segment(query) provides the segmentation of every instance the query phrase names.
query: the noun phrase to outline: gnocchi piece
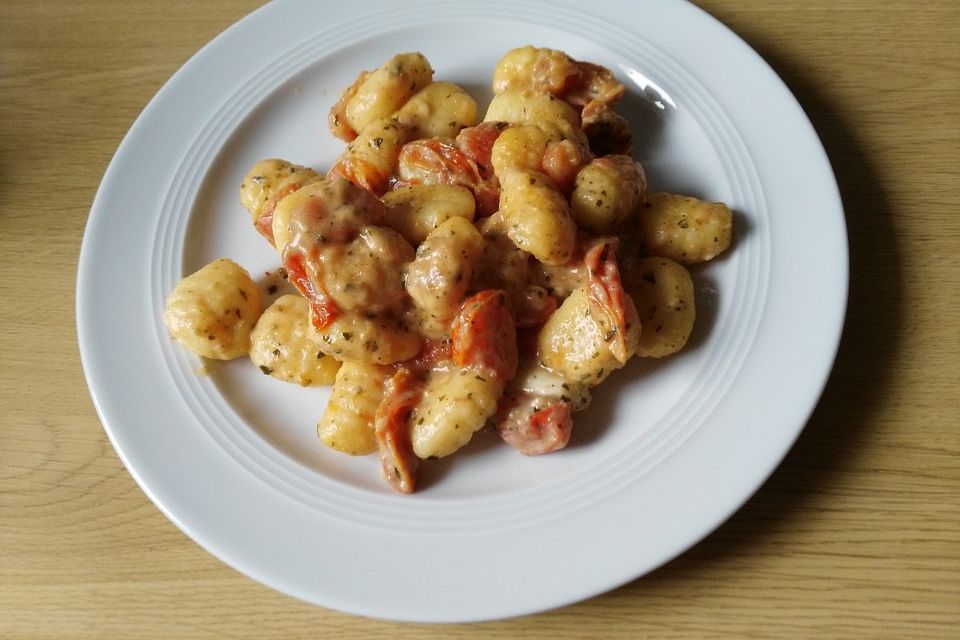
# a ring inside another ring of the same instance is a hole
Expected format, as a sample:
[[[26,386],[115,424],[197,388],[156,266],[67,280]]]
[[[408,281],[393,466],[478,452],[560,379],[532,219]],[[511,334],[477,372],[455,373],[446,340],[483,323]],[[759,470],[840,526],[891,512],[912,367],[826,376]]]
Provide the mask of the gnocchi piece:
[[[323,269],[319,282],[338,307],[345,311],[360,311],[367,314],[377,314],[402,308],[405,301],[403,274],[405,266],[414,259],[414,251],[409,243],[397,232],[390,228],[371,225],[361,228],[355,238],[343,244],[330,244],[320,250],[320,260],[326,261],[327,268]]]
[[[646,192],[646,178],[640,164],[630,157],[623,155],[613,155],[594,159],[578,172],[570,202],[572,214],[578,226],[594,233],[607,234],[615,232],[637,208],[644,200]]]
[[[245,177],[241,185],[240,194],[241,203],[250,214],[255,228],[272,243],[274,243],[272,228],[273,213],[277,205],[283,198],[306,185],[322,179],[322,176],[312,169],[280,159],[268,159],[255,164]]]
[[[690,273],[684,266],[666,258],[648,257],[638,260],[625,284],[628,293],[634,301],[642,324],[636,355],[643,357],[661,358],[677,352],[685,346],[692,332],[695,320],[695,303],[693,282]]]
[[[389,189],[389,182],[396,167],[401,148],[409,138],[409,130],[394,118],[383,118],[370,123],[346,148],[328,173],[328,177],[343,177],[358,186],[366,189],[380,196]]]
[[[479,292],[464,302],[452,324],[450,347],[452,364],[432,370],[427,378],[421,401],[410,416],[411,436],[414,451],[419,458],[446,456],[464,446],[494,413],[506,384],[516,374],[518,358],[516,335],[512,317],[503,291],[491,289]]]
[[[412,184],[387,192],[382,199],[388,212],[385,224],[399,232],[410,244],[415,246],[423,242],[430,233],[451,218],[458,217],[473,222],[475,214],[475,200],[470,190],[462,186],[442,184]]]
[[[503,131],[492,145],[491,161],[496,175],[501,176],[511,169],[517,169],[531,171],[540,171],[544,155],[548,145],[552,140],[549,134],[539,127],[532,125],[521,125],[510,127]]]
[[[384,395],[384,385],[388,374],[384,368],[355,362],[344,362],[337,373],[326,409],[317,426],[317,432],[321,441],[332,449],[352,455],[365,455],[377,451],[377,441],[375,433],[375,421],[378,407]]]
[[[318,235],[324,237],[326,241],[341,242],[354,237],[365,226],[382,224],[386,217],[386,209],[378,198],[343,179],[334,178],[313,182],[283,198],[275,209],[272,223],[275,245],[281,255],[297,234],[316,240]],[[303,229],[308,222],[317,225],[317,229]]]
[[[667,258],[684,265],[690,265],[711,260],[731,246],[733,219],[731,210],[724,203],[703,201],[692,197],[668,193],[653,193],[648,197],[645,205],[640,211],[636,231],[640,249],[648,254]]]
[[[576,227],[566,200],[541,173],[516,170],[509,170],[501,178],[500,212],[503,218],[508,237],[521,249],[532,254],[543,263],[554,265],[567,263],[573,255],[576,242]]]
[[[339,360],[383,365],[397,363],[414,357],[421,351],[422,339],[416,329],[416,321],[401,315],[386,313],[379,315],[363,313],[344,313],[338,315],[318,332],[320,336],[319,350]]]
[[[404,105],[410,97],[430,83],[434,72],[428,60],[419,52],[398,54],[390,59],[363,79],[345,105],[344,114],[347,123],[354,132],[362,132],[373,122],[390,116]]]
[[[333,383],[340,364],[336,359],[325,354],[320,347],[321,339],[310,322],[310,311],[308,302],[300,295],[286,294],[274,301],[260,317],[251,334],[250,360],[264,373],[281,380],[305,386],[329,385]]]
[[[492,86],[495,94],[528,89],[545,91],[554,95],[563,95],[580,74],[576,62],[563,52],[545,48],[537,48],[528,45],[510,50],[499,60],[494,69]]]
[[[165,323],[172,337],[197,355],[216,360],[229,360],[248,354],[250,347],[250,334],[262,311],[260,292],[245,269],[229,259],[221,258],[207,265],[179,282],[168,298],[165,311]]]
[[[507,122],[513,124],[538,126],[555,139],[569,139],[585,146],[588,140],[580,127],[580,115],[570,105],[548,93],[528,91],[508,91],[497,95],[492,99],[483,121]]]
[[[316,197],[316,192],[324,187],[319,181],[289,194],[279,201],[272,215],[271,227],[271,234],[273,238],[275,247],[282,257],[285,249],[293,239],[294,231],[291,222],[293,213],[305,206]]]
[[[393,115],[410,133],[410,139],[437,137],[454,137],[464,128],[476,124],[478,112],[476,101],[459,86],[448,82],[433,82],[416,93]]]
[[[422,400],[410,415],[411,435],[414,453],[421,459],[444,457],[462,448],[496,411],[498,401],[503,391],[503,383],[494,376],[484,376],[469,369],[452,368],[447,370],[435,370],[427,379]]]
[[[438,339],[448,335],[450,322],[457,313],[470,285],[474,267],[482,255],[484,242],[479,232],[470,221],[461,217],[452,217],[432,232],[418,248],[415,259],[407,267],[405,275],[405,286],[421,316],[421,331],[426,337]]]
[[[351,141],[357,136],[358,132],[352,128],[348,122],[346,111],[347,105],[370,75],[371,71],[361,71],[351,86],[344,90],[338,100],[331,108],[328,114],[328,130],[336,137],[347,142]]]
[[[382,202],[369,193],[342,180],[315,183],[293,194],[281,203],[286,211],[275,222],[287,221],[283,235],[289,234],[291,240],[283,247],[284,262],[295,285],[305,285],[298,279],[301,264],[286,264],[298,257],[311,281],[311,288],[320,290],[342,310],[358,310],[375,313],[398,306],[405,296],[401,282],[403,265],[413,259],[413,249],[396,231],[377,225],[387,216]],[[294,200],[288,215],[286,209],[288,200]],[[309,291],[301,290],[308,297]]]
[[[600,65],[574,60],[562,51],[526,46],[509,51],[501,58],[494,71],[493,89],[496,94],[524,90],[544,92],[563,100],[575,108],[583,110],[584,118],[589,113],[616,103],[625,92],[625,86],[616,79],[610,70]]]
[[[377,197],[343,179],[331,179],[308,185],[282,201],[273,224],[286,224],[285,229],[275,229],[275,236],[288,235],[290,239],[282,250],[283,263],[290,281],[309,302],[313,326],[320,332],[325,353],[339,358],[386,364],[412,357],[419,351],[420,337],[404,319],[409,307],[409,299],[403,286],[403,269],[414,257],[413,249],[397,231],[380,226],[387,216],[386,208]],[[294,201],[286,213],[289,199]]]
[[[543,365],[569,382],[579,383],[592,387],[603,381],[615,370],[620,368],[626,363],[617,358],[611,348],[611,339],[594,316],[589,295],[586,288],[581,287],[574,290],[541,328],[537,337],[539,359]],[[633,304],[629,301],[627,315],[627,335],[628,354],[634,353],[641,328]]]

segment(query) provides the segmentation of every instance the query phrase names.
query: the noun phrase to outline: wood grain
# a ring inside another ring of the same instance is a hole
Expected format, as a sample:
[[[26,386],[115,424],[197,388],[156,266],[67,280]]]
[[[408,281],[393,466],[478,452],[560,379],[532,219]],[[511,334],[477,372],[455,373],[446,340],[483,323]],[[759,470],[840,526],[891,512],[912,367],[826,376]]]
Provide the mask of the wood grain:
[[[74,290],[81,235],[99,180],[127,128],[162,83],[205,42],[260,4],[252,0],[140,3],[5,0],[0,6],[0,349],[0,428],[0,638],[376,638],[658,638],[957,637],[960,624],[960,240],[960,4],[946,0],[900,4],[869,0],[772,3],[761,0],[702,0],[699,4],[747,40],[781,75],[810,115],[834,166],[847,211],[851,250],[851,298],[841,351],[824,397],[794,449],[770,480],[735,516],[690,551],[640,580],[583,603],[528,618],[468,626],[399,625],[359,618],[299,603],[241,576],[200,549],[153,507],[119,462],[102,430],[86,389],[75,339]]]

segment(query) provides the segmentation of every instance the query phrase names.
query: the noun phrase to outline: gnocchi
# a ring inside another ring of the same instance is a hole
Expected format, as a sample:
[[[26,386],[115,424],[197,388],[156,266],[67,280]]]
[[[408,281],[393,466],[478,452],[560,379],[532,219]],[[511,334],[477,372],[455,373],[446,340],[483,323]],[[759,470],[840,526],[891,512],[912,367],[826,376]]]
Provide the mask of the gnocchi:
[[[484,112],[465,88],[446,80],[435,80],[432,64],[420,53],[399,53],[375,69],[361,72],[328,111],[329,132],[348,143],[326,172],[277,158],[257,162],[242,180],[239,199],[259,233],[271,244],[294,293],[279,296],[264,312],[259,287],[239,264],[221,258],[183,279],[170,293],[164,318],[172,337],[202,357],[227,360],[244,357],[275,380],[307,387],[333,385],[316,429],[319,440],[334,451],[356,456],[378,453],[383,479],[399,494],[415,491],[420,468],[494,432],[522,455],[541,455],[565,448],[571,440],[576,413],[590,406],[591,390],[636,357],[660,359],[684,349],[693,333],[696,317],[693,277],[686,266],[714,259],[732,245],[733,216],[727,205],[669,193],[648,193],[645,169],[631,155],[630,123],[614,109],[626,90],[609,69],[552,49],[525,46],[509,50],[493,68],[493,97]]]
[[[407,265],[405,276],[405,287],[420,315],[421,332],[429,338],[441,338],[446,337],[450,324],[466,297],[472,278],[473,270],[483,251],[483,239],[474,225],[463,217],[452,217],[430,234],[418,248],[415,259]]]
[[[548,93],[523,90],[521,91],[508,91],[495,96],[488,107],[484,120],[490,122],[506,122],[511,124],[530,125],[539,127],[553,139],[570,139],[585,145],[588,141],[580,126],[580,117],[572,106]]]
[[[275,243],[273,232],[273,215],[277,204],[287,196],[304,186],[321,179],[320,175],[311,168],[293,164],[281,159],[269,159],[257,163],[245,177],[241,186],[241,203],[250,214],[255,228],[271,243]]]
[[[531,254],[542,263],[554,265],[570,262],[575,247],[577,230],[567,201],[542,173],[518,170],[509,170],[501,178],[500,214],[503,218],[508,237],[521,249]]]
[[[626,155],[611,155],[595,159],[581,169],[576,176],[574,189],[571,198],[571,212],[578,226],[593,233],[607,234],[616,232],[644,201],[646,190],[646,181],[644,172],[638,162]]]
[[[476,124],[478,109],[476,102],[464,89],[452,83],[446,82],[433,82],[412,96],[395,114],[396,119],[410,132],[412,139],[439,137],[455,137],[462,129]]]
[[[388,212],[386,224],[400,233],[414,247],[424,241],[431,232],[453,217],[461,217],[471,222],[475,219],[476,206],[474,198],[470,190],[462,186],[442,184],[412,184],[391,190],[382,197]]]
[[[692,332],[695,320],[694,284],[689,271],[682,265],[667,258],[647,257],[638,261],[625,285],[633,300],[637,301],[639,316],[642,328],[637,345],[637,354],[643,357],[661,358],[677,352],[685,346]]]
[[[377,446],[374,425],[377,409],[383,397],[383,387],[387,377],[384,369],[375,365],[346,361],[337,372],[328,404],[317,426],[317,432],[321,441],[332,449],[352,455],[365,455],[377,451]]]
[[[360,187],[380,196],[388,190],[390,177],[398,161],[401,147],[410,137],[409,129],[395,118],[389,117],[374,121],[362,130],[355,139],[351,141],[328,173],[328,177],[341,177]]]
[[[360,133],[376,120],[389,117],[407,102],[410,97],[430,83],[434,72],[428,60],[420,52],[397,54],[372,72],[363,72],[346,92],[346,100],[337,103],[331,111],[330,121],[335,136],[340,130],[340,126],[344,123],[352,132]]]
[[[638,214],[636,234],[638,242],[646,253],[667,258],[686,266],[710,260],[729,248],[732,238],[733,216],[727,205],[717,202],[708,202],[684,195],[667,193],[652,193]]]
[[[593,310],[587,288],[581,286],[572,292],[554,314],[550,316],[537,335],[537,344],[541,365],[557,373],[566,380],[590,387],[595,386],[606,379],[614,371],[623,367],[626,362],[618,357],[611,345],[611,336],[598,318],[598,314]],[[634,354],[639,336],[640,326],[635,308],[628,312],[632,320],[627,328],[629,332],[626,337],[628,358]]]
[[[261,315],[251,334],[250,360],[264,373],[284,381],[293,382],[302,386],[331,385],[340,366],[339,361],[325,353],[321,346],[322,340],[309,321],[310,310],[306,299],[298,295],[286,294],[274,301]]]
[[[259,290],[246,271],[232,260],[221,258],[207,265],[179,282],[167,300],[164,319],[171,336],[197,355],[216,360],[229,360],[243,356],[249,352],[251,332],[262,311]]]

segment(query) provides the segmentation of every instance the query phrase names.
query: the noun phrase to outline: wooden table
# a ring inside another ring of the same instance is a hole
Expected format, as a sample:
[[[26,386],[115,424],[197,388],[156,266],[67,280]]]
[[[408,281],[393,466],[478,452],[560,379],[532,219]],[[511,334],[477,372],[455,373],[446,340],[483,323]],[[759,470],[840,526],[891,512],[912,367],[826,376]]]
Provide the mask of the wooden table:
[[[850,236],[852,277],[849,313],[837,364],[820,405],[783,466],[736,515],[691,551],[638,581],[575,606],[521,619],[469,626],[400,625],[368,620],[303,604],[249,580],[212,557],[173,526],[141,492],[114,453],[99,423],[86,388],[76,346],[74,294],[77,258],[88,210],[104,169],[126,130],[161,84],[204,43],[259,4],[256,0],[145,3],[6,0],[0,5],[0,373],[0,638],[213,638],[217,637],[464,638],[948,637],[960,635],[960,228],[960,4],[946,0],[899,4],[868,0],[773,3],[762,0],[704,0],[698,3],[743,36],[779,72],[807,110],[834,165],[846,207]]]

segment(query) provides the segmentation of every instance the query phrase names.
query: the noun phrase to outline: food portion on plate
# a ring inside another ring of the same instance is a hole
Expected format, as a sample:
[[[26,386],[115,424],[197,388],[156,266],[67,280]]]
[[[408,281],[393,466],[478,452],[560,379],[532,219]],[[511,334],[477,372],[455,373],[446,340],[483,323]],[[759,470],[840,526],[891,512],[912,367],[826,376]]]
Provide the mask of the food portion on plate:
[[[684,348],[695,320],[693,280],[687,266],[715,258],[730,246],[733,218],[727,205],[669,193],[648,193],[644,169],[631,155],[630,123],[614,109],[626,89],[607,68],[573,59],[561,51],[527,46],[509,51],[492,70],[494,97],[481,118],[478,103],[457,84],[433,80],[434,70],[422,53],[398,54],[373,71],[363,71],[328,112],[329,131],[348,144],[327,173],[276,158],[258,162],[242,181],[241,200],[257,230],[277,251],[278,260],[297,293],[281,296],[263,311],[259,291],[243,268],[224,257],[183,279],[169,296],[165,320],[172,336],[202,357],[228,360],[246,355],[267,375],[304,386],[333,384],[328,405],[317,426],[319,438],[327,447],[352,455],[379,453],[384,479],[399,493],[413,492],[420,463],[459,451],[480,429],[491,428],[519,452],[532,456],[562,449],[569,441],[575,413],[590,405],[590,390],[635,357],[663,358]]]

